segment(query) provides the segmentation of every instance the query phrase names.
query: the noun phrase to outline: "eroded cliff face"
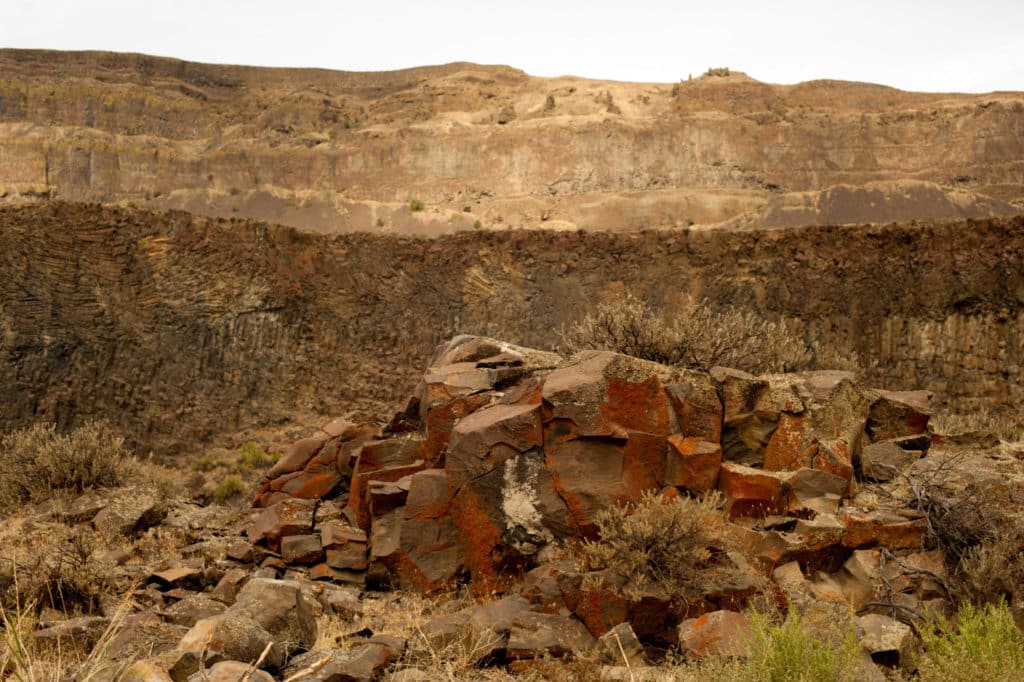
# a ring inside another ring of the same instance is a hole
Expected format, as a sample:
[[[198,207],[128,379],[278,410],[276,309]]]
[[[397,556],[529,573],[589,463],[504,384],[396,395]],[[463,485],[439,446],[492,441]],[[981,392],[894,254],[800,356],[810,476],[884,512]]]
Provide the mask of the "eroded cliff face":
[[[728,224],[769,226],[1008,215],[1024,208],[1024,96],[1020,93],[965,95],[908,93],[869,84],[823,81],[784,86],[759,83],[739,74],[711,75],[674,84],[616,83],[575,78],[541,79],[510,68],[460,64],[384,73],[357,73],[203,65],[137,55],[0,50],[0,191],[10,203],[46,197],[77,201],[133,202],[213,216],[258,218],[319,232],[363,231],[434,235],[464,230],[518,227],[627,231],[653,227]],[[426,210],[410,210],[413,198]]]
[[[307,413],[373,412],[405,392],[437,342],[460,332],[485,334],[536,347],[553,347],[560,325],[575,320],[603,296],[631,292],[670,312],[687,293],[755,309],[789,323],[810,341],[858,352],[862,361],[879,363],[872,381],[887,388],[924,387],[935,391],[938,399],[959,408],[1024,401],[1024,218],[758,231],[655,231],[629,234],[528,231],[462,233],[435,239],[364,235],[316,235],[251,221],[207,219],[186,214],[54,202],[0,209],[0,421],[3,429],[44,418],[66,425],[101,416],[127,429],[139,443],[163,452],[188,447],[218,433]]]

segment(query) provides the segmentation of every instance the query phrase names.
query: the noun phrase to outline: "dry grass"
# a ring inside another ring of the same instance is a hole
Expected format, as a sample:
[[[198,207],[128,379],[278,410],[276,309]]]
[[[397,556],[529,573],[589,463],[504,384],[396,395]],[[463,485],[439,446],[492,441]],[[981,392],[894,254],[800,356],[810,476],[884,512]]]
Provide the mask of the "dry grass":
[[[947,436],[960,436],[968,434],[990,435],[1007,442],[1018,442],[1024,440],[1024,414],[1007,411],[979,410],[967,413],[937,412],[931,420],[931,428],[935,433]]]
[[[0,607],[0,679],[8,679],[17,682],[52,682],[56,680],[71,680],[78,682],[114,679],[126,664],[112,660],[108,653],[110,646],[130,611],[130,601],[122,600],[114,614],[92,644],[83,639],[60,638],[55,641],[41,641],[32,636],[37,626],[35,603],[18,608]]]
[[[1014,602],[1024,596],[1024,540],[1021,536],[1021,529],[1010,529],[1000,532],[994,532],[981,543],[967,550],[961,558],[955,573],[957,595],[960,600],[977,605],[997,603],[1004,601]]]
[[[801,341],[781,325],[737,309],[713,310],[708,302],[687,299],[678,313],[670,319],[665,318],[637,299],[627,295],[624,299],[600,304],[581,320],[562,332],[562,343],[569,352],[591,349],[609,350],[665,364],[706,369],[719,365],[756,373],[793,371],[807,366],[813,357]]]
[[[14,506],[27,501],[45,498],[57,491],[80,492],[90,488],[119,485],[130,470],[131,456],[122,439],[102,422],[91,422],[66,434],[58,433],[54,425],[40,424],[5,435],[0,442],[0,453],[4,465],[0,471],[0,505]]]
[[[627,590],[640,593],[650,588],[663,590],[670,596],[702,594],[722,584],[735,574],[737,570],[716,561],[723,552],[734,548],[726,546],[725,520],[721,507],[722,497],[715,492],[700,499],[687,497],[665,498],[649,491],[634,505],[610,507],[599,512],[595,519],[600,533],[599,541],[585,541],[581,547],[581,561],[585,570],[610,570],[628,579]]]

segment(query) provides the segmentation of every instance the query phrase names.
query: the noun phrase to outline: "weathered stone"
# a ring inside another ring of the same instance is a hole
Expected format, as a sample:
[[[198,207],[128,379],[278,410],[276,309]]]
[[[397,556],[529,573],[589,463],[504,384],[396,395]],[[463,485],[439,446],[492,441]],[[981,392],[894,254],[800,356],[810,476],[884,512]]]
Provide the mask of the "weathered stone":
[[[345,571],[365,571],[368,565],[366,547],[363,545],[353,545],[340,549],[335,549],[327,550],[325,563],[332,568]]]
[[[461,640],[467,633],[470,616],[468,610],[464,610],[451,614],[435,617],[428,621],[420,630],[428,645],[433,651],[441,651]]]
[[[323,431],[306,438],[296,441],[272,467],[265,474],[266,478],[273,479],[286,474],[302,470],[319,451],[331,436]]]
[[[39,642],[46,642],[59,643],[63,646],[77,646],[88,650],[95,644],[109,623],[109,619],[97,616],[83,616],[50,623],[32,632],[32,638]]]
[[[575,424],[577,437],[626,437],[629,431],[665,436],[669,434],[669,404],[663,388],[662,380],[670,381],[679,375],[666,366],[606,351],[587,351],[579,355],[572,363],[559,368],[546,377],[542,391],[546,412],[545,420],[567,420]]]
[[[327,585],[319,598],[324,607],[339,617],[348,620],[358,617],[363,611],[362,603],[359,597],[359,593],[351,589],[340,588],[332,585]]]
[[[200,569],[191,567],[184,566],[171,568],[156,572],[150,575],[150,580],[154,581],[164,588],[177,587],[188,585],[193,586],[197,585],[203,573]]]
[[[718,487],[728,497],[728,514],[730,518],[745,517],[761,517],[780,513],[785,510],[786,502],[783,486],[783,476],[777,473],[759,470],[725,461],[720,468]]]
[[[494,469],[513,456],[543,446],[540,404],[510,405],[497,404],[479,410],[460,420],[453,429],[445,466],[453,490],[458,490],[464,483]]]
[[[315,500],[294,498],[278,502],[264,509],[254,511],[251,515],[251,522],[247,530],[248,538],[255,543],[264,543],[272,550],[277,551],[280,547],[281,537],[286,536],[309,534],[313,528]]]
[[[324,554],[319,534],[302,534],[300,535],[290,535],[281,539],[281,557],[285,562],[293,564],[314,564],[322,560]]]
[[[693,492],[704,492],[716,488],[722,460],[721,446],[716,443],[705,441],[690,437],[673,436],[668,437],[668,443],[665,484],[685,488]]]
[[[798,561],[794,560],[781,565],[774,569],[771,575],[772,579],[784,593],[791,594],[801,592],[806,586],[806,579]]]
[[[417,460],[411,463],[378,468],[373,464],[366,465],[360,460],[356,465],[355,471],[352,477],[348,505],[354,516],[355,524],[364,531],[369,529],[371,520],[370,511],[369,487],[372,482],[396,482],[425,469],[427,463],[423,460]],[[369,471],[363,468],[368,465]]]
[[[930,403],[932,395],[930,391],[875,391],[876,398],[871,404],[867,422],[866,431],[873,443],[926,433],[931,414]]]
[[[399,543],[400,554],[396,568],[403,586],[415,587],[428,592],[438,590],[453,581],[463,570],[464,562],[460,539],[453,520],[449,512],[449,496],[446,473],[441,470],[428,470],[414,474],[410,483],[409,498],[402,514]]]
[[[238,540],[229,546],[226,552],[228,558],[245,563],[249,563],[254,561],[254,552],[252,544],[244,540]]]
[[[509,658],[516,659],[538,658],[545,655],[555,656],[578,655],[590,649],[595,643],[594,638],[581,622],[571,617],[554,614],[545,614],[533,612],[523,612],[518,615],[512,624],[509,636],[507,654]]]
[[[252,578],[240,591],[234,604],[226,613],[231,615],[242,614],[250,617],[274,637],[275,642],[288,652],[303,651],[313,646],[317,637],[317,627],[313,614],[313,600],[304,594],[300,584],[294,581],[272,580]]]
[[[264,670],[253,669],[251,664],[237,661],[220,661],[204,671],[197,671],[188,678],[188,682],[238,682],[243,679],[247,682],[274,682],[274,678]]]
[[[602,658],[605,662],[634,667],[643,665],[645,661],[645,653],[643,647],[629,623],[621,623],[610,630],[599,638],[599,643],[601,650]]]
[[[90,521],[109,504],[108,500],[96,493],[88,492],[74,499],[68,506],[62,515],[69,521],[75,523]]]
[[[722,433],[723,409],[715,383],[707,373],[685,370],[674,381],[665,385],[665,390],[676,422],[674,432],[684,438],[694,438],[713,443],[720,442]]]
[[[474,665],[482,665],[505,654],[508,645],[510,632],[517,618],[531,607],[529,601],[519,596],[512,596],[478,605],[467,610],[469,617],[467,624],[469,641],[473,642]]]
[[[125,489],[112,498],[109,503],[92,518],[92,525],[101,535],[110,538],[120,535],[131,536],[159,523],[167,514],[167,509],[160,495],[153,489]]]
[[[822,469],[851,481],[853,474],[853,461],[859,451],[861,438],[868,414],[869,400],[853,383],[853,375],[842,372],[812,372],[801,375],[805,389],[815,399],[799,414],[784,412],[780,414],[777,428],[764,452],[764,468],[771,470],[794,470],[802,468]]]
[[[324,563],[315,565],[309,569],[309,579],[315,581],[327,581],[361,587],[366,584],[366,573],[361,571],[342,569],[336,569]]]
[[[270,647],[264,660],[266,666],[279,667],[285,660],[285,647],[275,641],[273,636],[250,616],[239,613],[227,612],[198,621],[179,642],[169,674],[177,682],[184,680],[199,670],[201,658],[208,663],[215,663],[222,660],[255,661]]]
[[[493,470],[470,480],[458,492],[452,503],[451,514],[458,532],[467,565],[476,587],[481,590],[502,589],[517,578],[534,556],[555,539],[576,534],[565,503],[556,493],[551,475],[545,470],[545,456],[540,450],[534,449],[511,457]]]
[[[867,511],[845,506],[840,511],[839,517],[846,527],[847,532],[844,537],[844,545],[854,548],[879,546],[891,549],[915,549],[919,550],[923,547],[927,530],[927,522],[923,519],[908,519],[899,515],[883,511]]]
[[[591,634],[596,637],[601,636],[620,623],[627,622],[629,611],[628,601],[618,591],[611,586],[592,587],[584,590],[582,586],[575,600],[575,607],[572,612],[584,623]]]
[[[904,449],[891,440],[868,445],[863,448],[860,455],[861,470],[864,477],[869,480],[883,482],[891,480],[915,461],[921,457],[922,453],[918,451]]]
[[[118,682],[172,682],[171,678],[166,671],[158,664],[152,661],[141,660],[134,663],[126,669],[120,678]]]
[[[520,594],[534,605],[534,610],[551,611],[567,608],[572,611],[576,608],[583,576],[571,563],[542,564],[525,575]]]
[[[888,668],[899,668],[908,673],[912,668],[912,660],[918,646],[918,642],[910,626],[883,615],[869,614],[855,618],[856,625],[863,633],[860,639],[861,647],[868,652],[875,663]]]
[[[185,598],[162,610],[161,614],[168,622],[185,627],[192,627],[200,620],[220,614],[226,609],[225,605],[202,593],[198,593]]]
[[[798,415],[805,411],[805,399],[808,403],[813,401],[813,392],[807,387],[809,376],[801,374],[775,374],[763,378],[768,384],[755,394],[753,402],[753,412],[760,417],[769,421],[777,422],[783,413]]]
[[[697,659],[706,658],[710,656],[749,656],[749,640],[752,635],[752,628],[749,618],[743,614],[723,610],[705,614],[697,618],[684,620],[679,626],[679,646],[690,656]]]
[[[388,647],[380,643],[366,642],[347,650],[335,649],[312,651],[293,658],[283,672],[284,679],[294,679],[298,682],[370,682],[378,677],[380,672],[387,664],[391,657]]]
[[[945,552],[941,547],[933,550],[912,553],[902,558],[900,564],[892,568],[906,574],[916,586],[916,594],[919,599],[926,601],[948,597],[947,585],[948,575]]]
[[[368,482],[367,491],[369,503],[369,511],[371,519],[376,519],[403,506],[406,502],[411,476],[407,476],[393,482],[372,480]]]
[[[231,605],[235,602],[238,593],[244,583],[249,577],[249,573],[241,569],[236,568],[227,570],[215,587],[210,591],[210,597],[219,601],[227,605]]]

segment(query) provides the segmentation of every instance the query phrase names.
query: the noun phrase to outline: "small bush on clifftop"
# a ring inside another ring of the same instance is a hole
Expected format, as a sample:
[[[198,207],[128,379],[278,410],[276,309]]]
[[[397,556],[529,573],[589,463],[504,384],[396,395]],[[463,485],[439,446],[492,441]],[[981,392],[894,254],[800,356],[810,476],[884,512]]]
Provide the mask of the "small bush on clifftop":
[[[118,485],[126,474],[131,461],[129,452],[121,438],[102,422],[91,422],[66,434],[59,434],[53,424],[39,425],[10,433],[0,440],[0,502],[7,504],[38,499],[57,490],[80,492],[89,488]]]
[[[751,313],[733,309],[716,312],[706,303],[688,299],[675,317],[666,320],[636,298],[629,296],[622,300],[598,304],[596,309],[563,333],[563,343],[571,353],[591,349],[609,350],[665,364],[706,369],[719,365],[756,373],[792,371],[804,367],[812,359],[803,343],[781,325],[762,319]]]

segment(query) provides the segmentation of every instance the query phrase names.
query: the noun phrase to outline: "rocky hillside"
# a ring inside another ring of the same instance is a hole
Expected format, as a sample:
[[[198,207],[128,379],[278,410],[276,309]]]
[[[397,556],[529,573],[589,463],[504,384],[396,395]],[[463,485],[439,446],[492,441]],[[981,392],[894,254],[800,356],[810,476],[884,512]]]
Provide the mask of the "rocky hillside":
[[[805,678],[812,665],[818,679],[943,681],[971,678],[948,670],[990,671],[982,679],[1019,679],[1024,667],[1024,635],[1013,627],[1021,615],[1020,499],[1024,489],[1024,442],[932,431],[928,391],[889,392],[870,388],[843,371],[755,376],[723,367],[707,372],[671,367],[607,351],[585,351],[571,359],[489,338],[460,335],[440,345],[404,407],[384,426],[335,419],[294,442],[281,458],[259,464],[259,489],[251,509],[213,504],[182,474],[115,458],[120,486],[83,491],[73,486],[25,493],[20,505],[1,508],[0,606],[6,623],[0,641],[0,669],[31,679],[90,679],[126,682],[348,682],[454,680],[752,680]],[[40,474],[38,458],[0,471],[1,491]],[[950,651],[959,636],[946,620],[958,612],[961,631],[981,645]],[[980,619],[966,605],[1006,599]],[[36,436],[11,435],[2,445],[45,444]],[[54,608],[33,609],[28,596],[35,595]],[[786,622],[790,635],[768,626]]]
[[[873,384],[887,388],[924,388],[937,392],[937,405],[961,408],[1019,404],[1024,398],[1024,218],[760,231],[655,231],[639,233],[469,232],[433,239],[376,235],[318,235],[257,222],[207,219],[188,214],[52,202],[0,209],[0,429],[45,419],[67,426],[92,417],[107,417],[148,448],[188,450],[224,431],[285,420],[300,413],[374,412],[405,394],[438,341],[457,333],[482,333],[541,348],[554,348],[560,326],[578,319],[602,299],[628,292],[672,313],[687,293],[734,305],[783,321],[812,345],[856,353],[872,371]]]
[[[573,78],[537,79],[513,68],[459,64],[382,73],[359,73],[205,65],[138,55],[0,50],[0,194],[6,202],[36,201],[46,197],[77,201],[132,202],[220,217],[254,218],[320,232],[375,231],[433,235],[463,230],[516,227],[621,231],[694,225],[772,226],[996,216],[1019,212],[1024,203],[1024,95],[1015,92],[974,95],[908,93],[877,85],[826,80],[783,86],[757,82],[740,73],[718,70],[673,84],[618,83]]]

